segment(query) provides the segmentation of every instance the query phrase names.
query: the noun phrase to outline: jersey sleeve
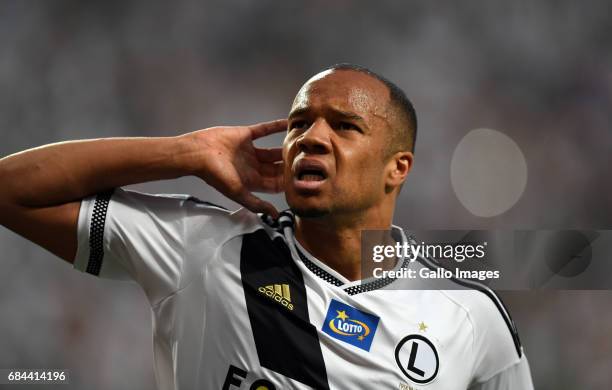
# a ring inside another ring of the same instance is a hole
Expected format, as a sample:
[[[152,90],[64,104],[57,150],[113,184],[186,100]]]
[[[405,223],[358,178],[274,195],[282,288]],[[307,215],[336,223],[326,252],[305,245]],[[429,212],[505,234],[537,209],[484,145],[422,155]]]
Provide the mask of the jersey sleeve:
[[[475,360],[472,384],[469,389],[478,390],[532,390],[533,386],[529,366],[519,339],[516,327],[501,299],[490,289],[484,293],[478,293],[479,299],[474,301],[470,311],[473,318]]]
[[[523,354],[519,362],[510,366],[492,377],[485,382],[476,384],[468,389],[470,390],[534,390],[529,365],[526,356]]]
[[[185,251],[189,240],[193,240],[193,227],[198,228],[200,251],[214,250],[215,236],[220,228],[228,224],[228,212],[221,208],[200,201],[187,195],[153,195],[117,188],[112,191],[101,193],[82,200],[79,214],[77,235],[78,245],[74,266],[78,270],[103,278],[136,281],[144,290],[152,306],[165,297],[179,290],[185,282]]]

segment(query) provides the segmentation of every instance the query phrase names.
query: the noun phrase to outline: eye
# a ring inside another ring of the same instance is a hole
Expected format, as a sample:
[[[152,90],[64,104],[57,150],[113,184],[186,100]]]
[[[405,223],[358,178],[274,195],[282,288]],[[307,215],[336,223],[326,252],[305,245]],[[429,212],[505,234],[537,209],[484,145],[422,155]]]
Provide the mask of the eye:
[[[339,131],[340,130],[352,130],[356,131],[361,132],[361,129],[357,126],[351,123],[347,122],[339,122],[337,127]]]
[[[295,130],[293,129],[301,130],[305,129],[308,127],[308,123],[306,121],[302,120],[297,120],[293,122],[292,121],[290,128],[290,130]]]

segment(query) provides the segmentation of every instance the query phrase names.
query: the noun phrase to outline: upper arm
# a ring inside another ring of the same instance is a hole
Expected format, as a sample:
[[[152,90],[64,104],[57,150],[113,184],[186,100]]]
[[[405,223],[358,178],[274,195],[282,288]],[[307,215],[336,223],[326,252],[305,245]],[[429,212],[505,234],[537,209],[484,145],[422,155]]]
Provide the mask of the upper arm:
[[[76,254],[77,244],[77,227],[80,204],[80,200],[59,205],[39,208],[16,206],[2,207],[2,224],[9,229],[40,246],[68,262],[73,263]]]
[[[77,246],[74,267],[81,271],[104,278],[136,281],[143,289],[152,305],[184,286],[199,273],[203,271],[208,254],[213,253],[218,244],[220,232],[227,232],[234,224],[227,211],[192,201],[187,195],[152,195],[118,188],[112,192],[101,193],[82,200],[77,225]],[[190,257],[188,251],[194,252]]]

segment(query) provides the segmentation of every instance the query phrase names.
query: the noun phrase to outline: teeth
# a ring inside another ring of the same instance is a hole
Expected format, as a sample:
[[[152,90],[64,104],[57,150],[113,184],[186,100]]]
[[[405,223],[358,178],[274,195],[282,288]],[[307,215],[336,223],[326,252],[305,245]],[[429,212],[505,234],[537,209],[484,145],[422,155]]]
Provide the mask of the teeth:
[[[303,181],[322,181],[326,179],[326,176],[322,170],[315,169],[309,168],[311,169],[306,169],[300,170],[302,171],[297,174],[297,179]]]
[[[324,178],[322,175],[318,174],[307,173],[309,174],[305,174],[301,175],[301,180],[308,181],[320,181],[324,179]]]
[[[300,180],[309,181],[321,181],[325,179],[325,177],[322,172],[321,172],[314,170],[305,170],[298,175],[298,179]]]

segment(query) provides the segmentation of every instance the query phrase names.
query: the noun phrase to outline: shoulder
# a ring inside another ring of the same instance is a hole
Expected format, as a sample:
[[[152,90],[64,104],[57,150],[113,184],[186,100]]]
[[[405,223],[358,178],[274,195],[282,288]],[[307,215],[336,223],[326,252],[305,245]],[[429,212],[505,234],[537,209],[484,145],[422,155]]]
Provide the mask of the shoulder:
[[[188,194],[154,194],[141,192],[123,188],[116,189],[95,195],[87,199],[84,205],[92,216],[92,222],[103,221],[126,227],[133,226],[136,230],[148,231],[152,229],[171,239],[179,236],[191,243],[207,240],[211,243],[221,243],[233,237],[263,229],[272,235],[274,230],[269,223],[263,222],[270,220],[243,208],[233,211],[221,206]],[[100,218],[96,217],[100,213]]]
[[[473,343],[475,363],[474,375],[477,380],[485,380],[519,363],[524,355],[517,329],[507,309],[499,296],[493,291],[483,286],[479,289],[440,291],[464,310],[469,318],[473,328]]]
[[[181,195],[185,228],[188,235],[195,235],[198,237],[208,237],[216,241],[220,244],[236,237],[260,231],[271,240],[282,235],[282,224],[266,215],[255,213],[245,208],[241,208],[233,211],[207,201],[205,201],[193,196],[187,196]]]
[[[507,354],[518,360],[522,355],[522,348],[516,326],[505,304],[497,293],[486,285],[476,281],[451,277],[442,281],[440,293],[461,308],[468,316],[474,330],[474,346],[476,350],[491,349],[503,350]],[[435,262],[421,257],[417,260],[420,266],[434,270],[441,267]]]
[[[485,286],[474,286],[474,289],[442,291],[442,293],[464,309],[470,317],[476,332],[475,338],[494,338],[500,342],[509,350],[512,350],[518,359],[522,354],[522,349],[516,326],[508,310],[502,300],[497,293]]]
[[[487,286],[476,281],[454,278],[444,280],[444,287],[439,292],[463,311],[466,315],[472,328],[472,346],[474,362],[473,375],[475,381],[484,381],[519,363],[523,355],[523,351],[517,329],[508,310],[499,295]],[[437,264],[421,257],[418,262],[423,266],[432,269],[439,268]]]

